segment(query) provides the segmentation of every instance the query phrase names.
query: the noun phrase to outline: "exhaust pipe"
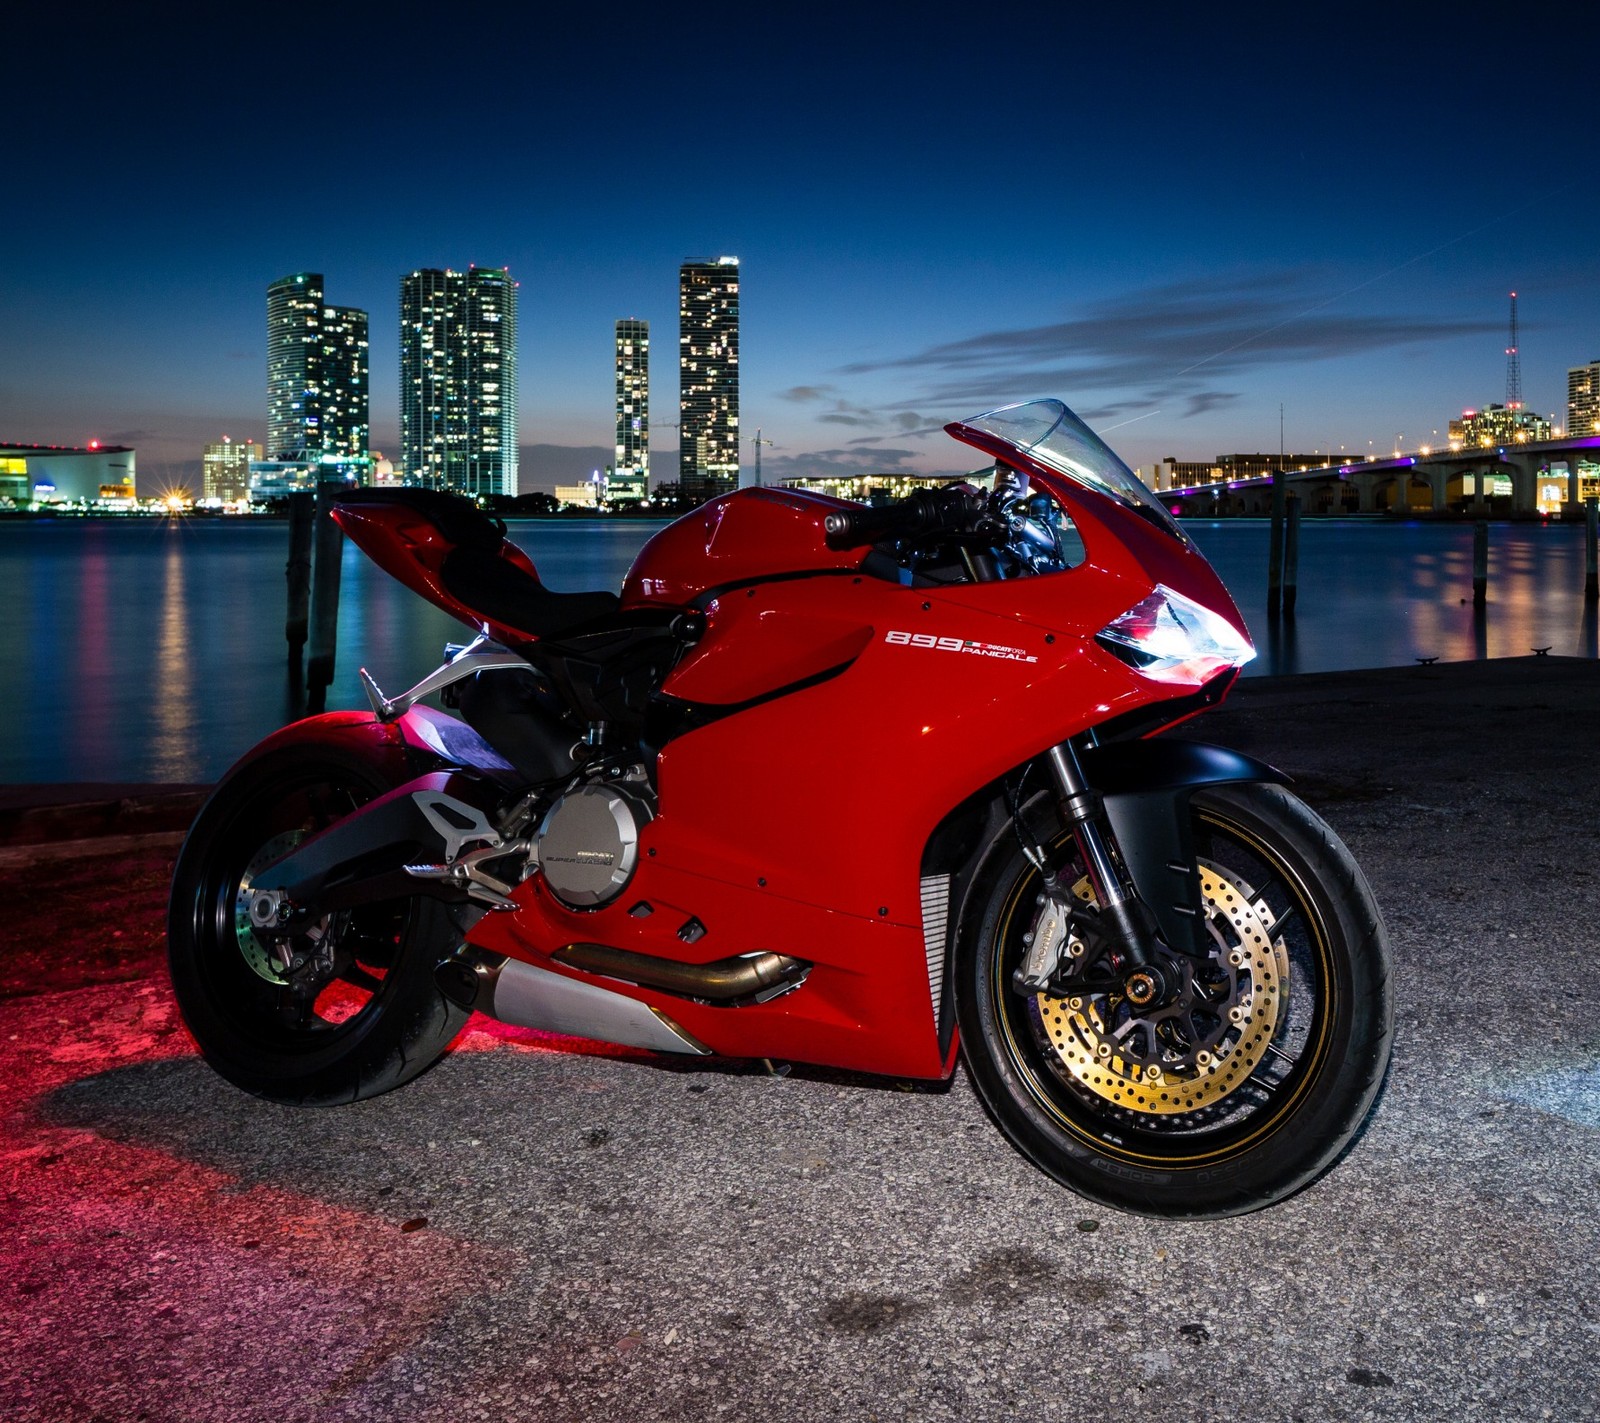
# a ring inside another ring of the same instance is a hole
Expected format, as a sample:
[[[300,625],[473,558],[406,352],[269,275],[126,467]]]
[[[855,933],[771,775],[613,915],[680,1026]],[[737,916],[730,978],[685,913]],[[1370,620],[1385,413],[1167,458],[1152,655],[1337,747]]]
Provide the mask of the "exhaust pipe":
[[[725,1005],[745,1000],[761,1002],[800,985],[810,968],[809,962],[767,951],[727,958],[700,965],[681,963],[599,944],[575,942],[552,955],[557,962],[586,971],[683,996]]]
[[[446,960],[437,971],[439,986],[452,1000],[509,1024],[620,1045],[680,1054],[711,1055],[711,1050],[657,1009],[599,986],[556,974],[514,959],[483,955],[471,959]]]
[[[508,1024],[663,1052],[709,1055],[712,1051],[660,1010],[603,987],[477,949],[442,962],[435,973],[441,992],[463,1007],[480,1011]],[[559,964],[719,1005],[765,1001],[800,985],[812,966],[805,961],[769,952],[737,956],[702,965],[682,964],[599,944],[572,944],[552,955]]]

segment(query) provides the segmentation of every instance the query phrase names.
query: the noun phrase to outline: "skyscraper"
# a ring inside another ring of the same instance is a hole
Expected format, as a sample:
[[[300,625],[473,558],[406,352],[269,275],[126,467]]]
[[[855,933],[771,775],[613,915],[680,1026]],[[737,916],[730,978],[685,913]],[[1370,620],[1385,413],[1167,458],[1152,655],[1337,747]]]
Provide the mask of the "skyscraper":
[[[298,273],[273,282],[268,288],[268,424],[266,449],[269,460],[337,463],[348,467],[366,460],[369,435],[369,393],[368,318],[364,310],[326,305],[322,274]]]
[[[1600,435],[1600,359],[1583,366],[1569,369],[1568,386],[1567,432],[1569,437]]]
[[[684,263],[680,269],[680,429],[679,482],[684,499],[699,502],[737,487],[739,470],[739,258],[724,256],[713,261]]]
[[[496,494],[515,496],[518,491],[516,310],[518,289],[506,269],[470,267],[465,273],[447,269],[421,269],[401,278],[401,468],[404,481],[430,488],[451,489],[474,496]]]
[[[320,425],[321,434],[320,449],[324,462],[366,462],[370,436],[369,411],[369,359],[368,316],[364,310],[324,305],[321,326],[319,385],[321,396]]]
[[[637,502],[647,498],[649,471],[649,327],[647,321],[621,318],[615,325],[616,430],[613,472],[607,487],[608,503]]]
[[[263,447],[258,443],[247,441],[234,442],[226,434],[221,441],[206,444],[202,453],[203,498],[233,503],[248,497],[249,491],[249,462],[263,459]]]

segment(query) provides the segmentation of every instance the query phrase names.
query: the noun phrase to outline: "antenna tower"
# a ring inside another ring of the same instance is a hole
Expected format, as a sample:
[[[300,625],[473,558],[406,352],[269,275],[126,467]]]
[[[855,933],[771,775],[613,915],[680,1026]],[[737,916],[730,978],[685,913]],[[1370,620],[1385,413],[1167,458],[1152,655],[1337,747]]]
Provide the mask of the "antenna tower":
[[[1514,290],[1510,295],[1510,313],[1509,344],[1507,350],[1507,393],[1506,404],[1508,411],[1517,412],[1522,409],[1522,398],[1520,360],[1518,345],[1517,295]]]

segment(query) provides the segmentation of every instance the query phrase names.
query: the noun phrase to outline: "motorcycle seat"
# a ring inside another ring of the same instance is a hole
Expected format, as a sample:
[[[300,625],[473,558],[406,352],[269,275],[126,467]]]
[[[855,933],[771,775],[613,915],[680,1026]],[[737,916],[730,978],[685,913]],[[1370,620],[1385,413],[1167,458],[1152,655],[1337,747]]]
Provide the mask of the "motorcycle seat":
[[[546,588],[537,577],[495,552],[486,552],[462,546],[451,551],[441,567],[441,579],[448,592],[466,606],[496,622],[542,639],[561,635],[618,609],[621,598],[608,592],[559,593]]]

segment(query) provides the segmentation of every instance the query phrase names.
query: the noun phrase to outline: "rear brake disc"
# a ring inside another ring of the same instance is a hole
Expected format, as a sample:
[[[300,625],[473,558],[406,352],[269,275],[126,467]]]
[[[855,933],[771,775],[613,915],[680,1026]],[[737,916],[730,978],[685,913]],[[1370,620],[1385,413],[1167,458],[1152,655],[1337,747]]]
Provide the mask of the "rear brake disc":
[[[305,838],[303,831],[296,829],[275,836],[260,847],[245,868],[234,898],[234,933],[240,951],[246,963],[255,974],[267,982],[280,987],[288,986],[289,980],[283,974],[279,958],[272,945],[260,937],[252,924],[250,913],[254,877],[280,859]]]

